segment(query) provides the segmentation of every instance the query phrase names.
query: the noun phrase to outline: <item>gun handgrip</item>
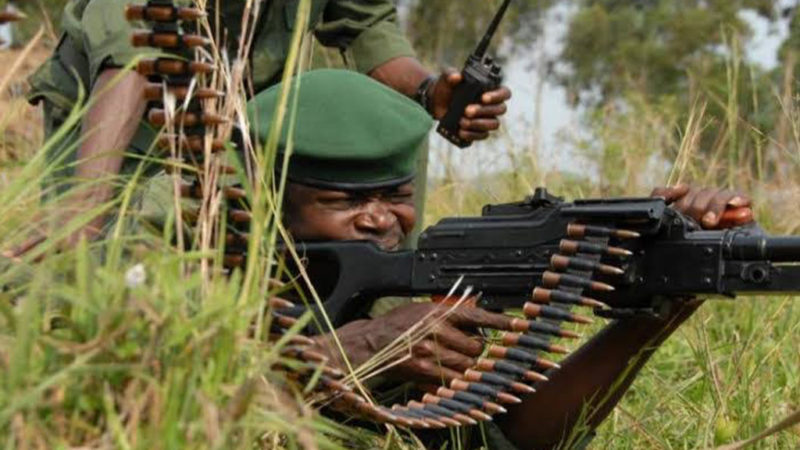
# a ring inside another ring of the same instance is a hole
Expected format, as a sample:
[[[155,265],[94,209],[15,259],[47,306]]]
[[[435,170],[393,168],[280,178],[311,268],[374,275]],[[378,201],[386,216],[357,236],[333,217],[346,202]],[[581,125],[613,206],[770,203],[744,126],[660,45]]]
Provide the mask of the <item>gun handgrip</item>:
[[[754,221],[754,213],[752,209],[748,207],[737,207],[735,208],[730,208],[725,211],[722,216],[719,223],[718,228],[722,229],[735,227],[745,225]]]

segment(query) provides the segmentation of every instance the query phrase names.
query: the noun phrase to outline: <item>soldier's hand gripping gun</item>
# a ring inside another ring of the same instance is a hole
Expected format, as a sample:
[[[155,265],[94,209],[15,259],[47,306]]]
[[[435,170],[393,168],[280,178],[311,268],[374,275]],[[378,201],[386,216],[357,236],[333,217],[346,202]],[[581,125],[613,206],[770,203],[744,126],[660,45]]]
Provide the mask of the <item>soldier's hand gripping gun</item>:
[[[611,317],[640,312],[655,313],[671,300],[700,296],[731,297],[761,293],[800,293],[800,236],[765,236],[756,226],[708,232],[699,228],[696,223],[655,198],[563,201],[538,188],[535,194],[522,202],[485,206],[481,217],[447,218],[423,231],[415,251],[385,252],[366,242],[300,244],[298,250],[307,257],[309,273],[324,302],[326,311],[335,326],[341,325],[369,307],[374,299],[390,295],[411,296],[446,294],[459,280],[481,294],[478,306],[491,310],[520,309],[526,302],[600,306],[594,312]]]
[[[491,57],[486,54],[490,43],[511,1],[505,0],[493,19],[488,30],[473,53],[468,58],[462,71],[462,81],[455,89],[447,112],[440,122],[437,131],[450,142],[462,148],[468,147],[472,142],[461,139],[459,135],[460,121],[463,116],[468,105],[477,103],[481,103],[481,96],[486,92],[497,89],[503,81],[502,69]]]

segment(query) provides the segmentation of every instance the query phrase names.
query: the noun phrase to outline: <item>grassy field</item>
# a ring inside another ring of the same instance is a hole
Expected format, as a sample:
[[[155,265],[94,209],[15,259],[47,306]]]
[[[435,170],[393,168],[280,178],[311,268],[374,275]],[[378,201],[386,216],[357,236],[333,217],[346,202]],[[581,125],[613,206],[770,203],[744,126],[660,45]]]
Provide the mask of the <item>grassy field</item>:
[[[333,423],[319,416],[299,385],[286,387],[283,377],[269,368],[279,360],[278,347],[250,332],[253,318],[263,317],[272,266],[265,250],[250,272],[227,278],[219,272],[219,256],[205,251],[177,251],[160,239],[127,229],[122,223],[107,240],[48,257],[42,262],[2,263],[0,283],[10,288],[0,295],[0,443],[5,449],[50,448],[416,448],[415,443],[401,442],[395,429],[381,436]],[[657,353],[599,433],[591,448],[710,448],[751,438],[800,409],[800,305],[795,299],[782,297],[710,301]],[[430,189],[425,219],[429,223],[443,216],[476,213],[485,202],[519,200],[540,183],[569,198],[608,195],[647,195],[651,187],[684,180],[706,185],[736,181],[736,186],[754,194],[759,220],[773,233],[797,233],[800,228],[800,164],[800,137],[797,96],[791,94],[784,108],[790,131],[784,141],[766,138],[743,123],[727,130],[713,149],[698,149],[699,135],[704,132],[703,98],[688,122],[657,106],[633,99],[631,111],[610,111],[592,125],[595,137],[579,156],[587,171],[563,172],[545,168],[536,148],[517,148],[505,155],[517,170],[483,175],[479,180],[462,178],[454,165],[447,178],[437,179]],[[21,241],[30,222],[49,206],[36,206],[40,179],[47,170],[37,152],[41,138],[38,114],[11,90],[48,50],[36,47],[24,66],[16,70],[0,97],[0,249]],[[800,428],[795,427],[756,443],[754,448],[787,449],[800,447]],[[0,53],[1,67],[11,67],[20,53]],[[135,193],[133,183],[121,185],[121,206]],[[747,156],[731,164],[730,151]],[[280,230],[265,229],[266,242]],[[742,143],[746,153],[730,146],[731,141]],[[479,151],[470,158],[490,158]],[[739,123],[732,110],[731,123]]]

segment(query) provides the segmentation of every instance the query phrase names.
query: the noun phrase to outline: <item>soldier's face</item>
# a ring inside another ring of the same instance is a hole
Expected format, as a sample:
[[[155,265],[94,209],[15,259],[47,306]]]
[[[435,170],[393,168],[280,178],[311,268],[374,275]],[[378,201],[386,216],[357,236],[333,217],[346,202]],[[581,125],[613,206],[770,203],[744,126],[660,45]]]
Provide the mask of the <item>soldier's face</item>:
[[[286,226],[296,240],[331,240],[366,240],[374,242],[383,250],[397,250],[414,227],[416,216],[413,200],[414,188],[412,182],[398,187],[363,192],[327,190],[315,188],[295,183],[288,183],[285,202],[286,207],[285,216]]]

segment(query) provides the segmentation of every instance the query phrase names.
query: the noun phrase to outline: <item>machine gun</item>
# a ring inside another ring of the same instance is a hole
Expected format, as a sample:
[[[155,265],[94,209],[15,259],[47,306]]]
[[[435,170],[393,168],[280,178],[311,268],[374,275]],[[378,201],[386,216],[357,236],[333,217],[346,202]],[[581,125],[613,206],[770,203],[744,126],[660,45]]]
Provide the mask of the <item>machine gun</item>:
[[[416,251],[386,252],[367,242],[300,243],[298,249],[308,260],[307,268],[334,326],[340,326],[370,307],[375,298],[390,296],[413,296],[446,294],[459,281],[481,294],[476,306],[495,311],[520,308],[527,302],[594,305],[596,314],[612,317],[641,313],[655,313],[672,299],[701,296],[732,297],[762,293],[800,293],[800,236],[766,236],[756,226],[714,231],[702,230],[693,220],[668,207],[662,199],[644,198],[563,201],[541,188],[522,202],[485,206],[481,217],[448,218],[426,229],[420,236]]]

